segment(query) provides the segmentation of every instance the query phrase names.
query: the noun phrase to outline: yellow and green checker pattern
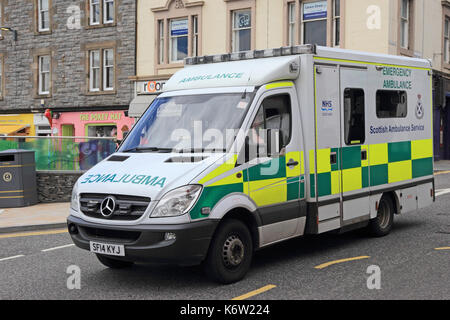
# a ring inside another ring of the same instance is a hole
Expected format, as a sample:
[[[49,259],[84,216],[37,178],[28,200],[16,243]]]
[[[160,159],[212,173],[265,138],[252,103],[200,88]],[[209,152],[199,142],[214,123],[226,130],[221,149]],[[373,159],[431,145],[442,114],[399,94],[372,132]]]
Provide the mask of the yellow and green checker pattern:
[[[191,219],[196,219],[205,218],[201,211],[202,208],[207,207],[212,209],[222,198],[232,193],[243,193],[250,196],[257,206],[261,207],[298,199],[303,199],[305,196],[304,183],[301,183],[304,179],[305,168],[303,158],[303,152],[290,152],[285,155],[250,167],[238,172],[234,171],[237,155],[208,174],[198,182],[204,186],[201,196],[190,212]],[[286,165],[291,161],[295,161],[300,164],[291,168]],[[231,171],[231,174],[226,174]]]
[[[409,180],[416,178],[433,175],[433,146],[431,138],[426,140],[408,141],[338,148],[317,150],[317,196],[322,197],[356,190]],[[310,174],[311,183],[310,187],[311,197],[315,197],[314,169]],[[314,150],[310,150],[310,167],[315,168]],[[336,153],[336,164],[331,164],[330,159],[332,153]],[[362,160],[362,151],[366,151],[367,158]]]

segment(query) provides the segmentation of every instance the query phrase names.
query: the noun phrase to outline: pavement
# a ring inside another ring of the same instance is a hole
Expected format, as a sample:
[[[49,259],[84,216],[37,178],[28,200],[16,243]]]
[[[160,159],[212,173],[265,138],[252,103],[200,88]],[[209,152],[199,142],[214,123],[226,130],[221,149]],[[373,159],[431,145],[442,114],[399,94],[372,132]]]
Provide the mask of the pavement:
[[[6,233],[26,231],[43,230],[62,228],[66,227],[66,220],[69,214],[70,203],[52,203],[48,204],[40,204],[28,207],[18,208],[0,209],[0,233]]]
[[[39,204],[31,207],[8,209],[0,209],[0,234],[4,233],[40,230],[64,228],[66,225],[66,221],[69,211],[70,203],[55,203],[53,204]],[[435,174],[444,173],[450,170],[450,160],[436,161],[434,167]]]
[[[444,171],[449,171],[450,169],[450,160],[441,160],[443,161],[438,161],[434,162],[434,170],[435,172]]]

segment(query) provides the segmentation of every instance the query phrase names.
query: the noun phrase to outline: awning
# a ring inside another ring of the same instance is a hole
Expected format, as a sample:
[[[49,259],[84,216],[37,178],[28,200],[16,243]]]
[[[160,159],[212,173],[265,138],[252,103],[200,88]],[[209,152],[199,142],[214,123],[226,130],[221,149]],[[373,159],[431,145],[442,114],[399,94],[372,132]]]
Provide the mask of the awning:
[[[146,110],[157,96],[158,95],[138,95],[130,104],[128,115],[128,116],[133,118],[137,118],[141,117]]]
[[[29,126],[27,125],[0,125],[0,135],[12,135],[12,134],[22,130],[27,127]]]

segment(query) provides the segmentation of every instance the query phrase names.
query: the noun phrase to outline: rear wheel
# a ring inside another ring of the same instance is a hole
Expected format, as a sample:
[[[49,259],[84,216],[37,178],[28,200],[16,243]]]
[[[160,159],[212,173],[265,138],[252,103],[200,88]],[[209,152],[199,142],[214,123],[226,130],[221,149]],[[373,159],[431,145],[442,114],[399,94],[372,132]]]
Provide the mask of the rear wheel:
[[[376,237],[380,237],[385,236],[390,233],[393,225],[394,215],[394,205],[391,197],[385,194],[381,199],[379,203],[377,214],[376,218],[371,220],[369,224],[369,230],[371,234]]]
[[[105,255],[100,255],[98,254],[96,255],[98,259],[104,266],[114,269],[119,269],[128,268],[134,265],[134,263],[132,262],[119,260],[104,256]]]
[[[206,273],[214,280],[224,284],[234,283],[244,278],[250,267],[253,253],[253,246],[251,234],[247,227],[243,222],[234,219],[230,219],[221,224],[213,239],[204,265]]]

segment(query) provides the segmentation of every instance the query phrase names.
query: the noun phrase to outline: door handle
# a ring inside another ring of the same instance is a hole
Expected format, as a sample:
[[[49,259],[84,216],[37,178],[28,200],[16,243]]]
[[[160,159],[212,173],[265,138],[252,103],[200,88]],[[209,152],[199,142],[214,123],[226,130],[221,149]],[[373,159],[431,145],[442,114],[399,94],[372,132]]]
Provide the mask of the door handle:
[[[295,161],[291,159],[287,164],[287,167],[294,167],[299,165],[299,162],[297,161]]]
[[[361,160],[363,161],[367,160],[367,150],[362,150],[361,153]]]
[[[330,164],[333,165],[337,164],[337,153],[335,152],[331,152],[330,155]]]

